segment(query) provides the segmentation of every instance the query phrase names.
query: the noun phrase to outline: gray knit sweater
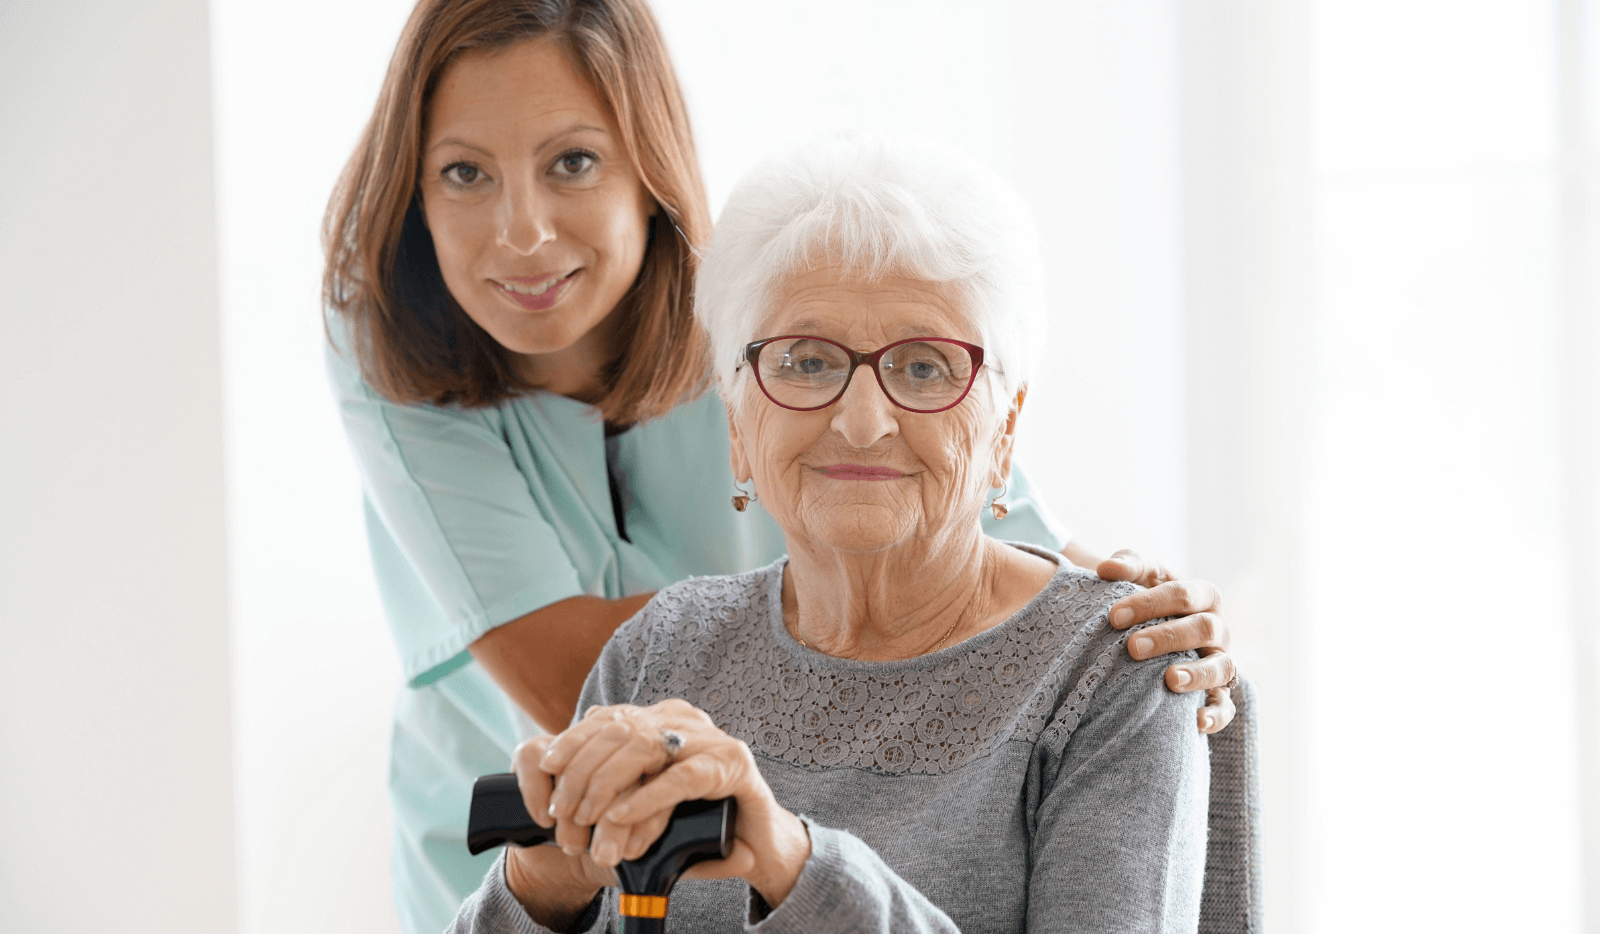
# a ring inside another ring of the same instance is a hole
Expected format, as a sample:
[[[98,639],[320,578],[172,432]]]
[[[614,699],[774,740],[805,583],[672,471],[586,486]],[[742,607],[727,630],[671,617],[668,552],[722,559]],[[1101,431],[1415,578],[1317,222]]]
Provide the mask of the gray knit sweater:
[[[1030,547],[1061,565],[1050,584],[1016,615],[984,633],[930,655],[894,662],[863,662],[830,657],[799,645],[783,626],[780,594],[784,561],[744,575],[694,579],[666,588],[614,635],[589,678],[578,707],[684,698],[709,713],[724,731],[748,742],[777,800],[808,822],[813,851],[788,899],[752,926],[749,888],[741,880],[681,881],[672,896],[667,925],[678,932],[1053,932],[1193,932],[1197,925],[1204,863],[1208,774],[1206,742],[1194,726],[1202,694],[1173,695],[1160,682],[1170,657],[1134,663],[1122,648],[1127,636],[1108,627],[1107,611],[1132,585],[1108,583]],[[457,915],[454,932],[541,932],[504,888],[502,859]],[[607,895],[581,926],[590,932],[616,928],[615,899]]]

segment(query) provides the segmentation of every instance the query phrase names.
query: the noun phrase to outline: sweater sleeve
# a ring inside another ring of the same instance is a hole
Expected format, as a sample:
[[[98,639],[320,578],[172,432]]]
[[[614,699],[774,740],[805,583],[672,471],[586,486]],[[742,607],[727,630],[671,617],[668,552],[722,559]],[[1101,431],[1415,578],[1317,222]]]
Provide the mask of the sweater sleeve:
[[[1197,928],[1204,868],[1209,773],[1207,740],[1194,727],[1203,693],[1173,694],[1161,680],[1171,655],[1131,664],[1112,675],[1099,690],[1058,756],[1048,757],[1041,768],[1042,796],[1034,817],[1028,912],[1029,932],[1194,932]]]
[[[559,934],[532,920],[504,882],[506,855],[502,851],[478,889],[463,902],[446,934]],[[609,920],[607,908],[611,900],[603,889],[588,909],[568,931],[598,934],[608,929]]]
[[[900,932],[960,934],[952,920],[886,864],[871,847],[849,832],[820,826],[802,816],[811,838],[812,852],[787,899],[758,923],[746,925],[746,930],[772,934],[812,934],[816,932],[848,932],[852,934],[896,934]]]

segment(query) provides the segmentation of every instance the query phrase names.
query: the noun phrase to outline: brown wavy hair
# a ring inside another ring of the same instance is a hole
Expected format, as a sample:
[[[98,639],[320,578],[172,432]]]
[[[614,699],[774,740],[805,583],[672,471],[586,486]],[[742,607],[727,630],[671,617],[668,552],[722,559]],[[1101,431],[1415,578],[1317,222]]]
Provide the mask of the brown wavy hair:
[[[420,203],[419,181],[426,110],[441,76],[454,58],[466,50],[494,50],[539,37],[559,42],[610,110],[642,184],[661,208],[653,217],[640,273],[618,306],[620,343],[602,375],[602,395],[594,402],[608,423],[627,425],[653,418],[706,389],[709,366],[705,339],[691,316],[696,253],[711,226],[685,104],[657,23],[643,0],[420,0],[403,31],[370,120],[331,197],[324,221],[324,302],[346,321],[361,373],[372,387],[394,402],[490,406],[535,388],[518,374],[511,353],[471,320],[445,286]]]

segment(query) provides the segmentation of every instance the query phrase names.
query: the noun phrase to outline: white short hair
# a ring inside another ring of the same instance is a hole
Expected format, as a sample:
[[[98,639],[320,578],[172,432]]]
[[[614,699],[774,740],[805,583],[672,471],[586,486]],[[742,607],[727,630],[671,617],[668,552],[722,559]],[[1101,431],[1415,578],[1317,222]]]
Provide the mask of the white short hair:
[[[720,392],[731,405],[739,403],[744,346],[762,337],[754,332],[787,279],[816,266],[841,265],[847,273],[873,278],[888,274],[954,286],[957,306],[969,316],[1003,391],[994,395],[1001,413],[1031,378],[1047,330],[1036,232],[1021,199],[995,174],[959,152],[933,142],[909,138],[851,135],[817,138],[763,162],[744,177],[731,193],[698,271],[694,312],[710,337]]]

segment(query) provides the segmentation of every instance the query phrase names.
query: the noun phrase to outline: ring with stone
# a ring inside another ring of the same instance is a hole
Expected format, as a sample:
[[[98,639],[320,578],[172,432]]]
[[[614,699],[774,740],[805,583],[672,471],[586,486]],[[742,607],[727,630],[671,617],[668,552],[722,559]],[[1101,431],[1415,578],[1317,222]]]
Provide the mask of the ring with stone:
[[[684,746],[685,742],[684,737],[674,730],[666,729],[661,732],[661,744],[669,761],[674,759]]]
[[[1231,691],[1231,690],[1237,688],[1239,681],[1237,670],[1236,669],[1229,682],[1222,687]]]

